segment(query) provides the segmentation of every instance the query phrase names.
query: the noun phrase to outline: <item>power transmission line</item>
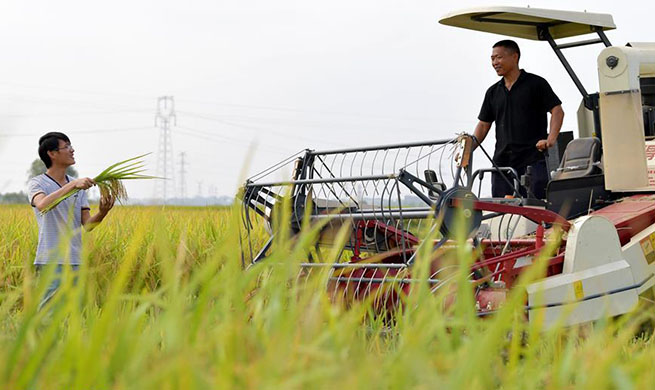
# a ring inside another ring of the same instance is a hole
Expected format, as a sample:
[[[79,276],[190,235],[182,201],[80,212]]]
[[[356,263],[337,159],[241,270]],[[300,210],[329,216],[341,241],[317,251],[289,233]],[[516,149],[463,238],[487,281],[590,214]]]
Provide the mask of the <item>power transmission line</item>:
[[[264,131],[268,133],[276,134],[283,137],[289,137],[291,136],[297,139],[303,140],[314,143],[316,139],[305,137],[295,134],[291,134],[271,129],[268,127],[266,128],[241,124],[226,120],[206,115],[194,113],[193,112],[181,111],[181,113],[201,119],[218,122],[228,126],[261,132]],[[328,144],[340,147],[347,146],[347,143],[339,142],[340,143],[323,140],[321,140],[321,144]]]
[[[176,126],[176,133],[182,134],[197,138],[214,142],[221,144],[227,143],[238,144],[245,146],[251,146],[256,145],[256,143],[227,137],[217,134],[202,131],[180,126]],[[281,147],[268,147],[264,145],[257,145],[256,148],[279,154],[287,154],[293,150]]]
[[[133,105],[126,105],[123,103],[116,103],[112,102],[110,103],[99,101],[90,101],[86,99],[82,101],[74,99],[60,98],[62,97],[18,95],[11,95],[12,101],[37,103],[38,104],[80,108],[78,107],[92,108],[96,108],[99,110],[106,110],[107,108],[123,110],[130,110],[134,109],[143,110],[147,110],[143,107],[136,107]]]
[[[175,129],[181,129],[196,133],[200,135],[219,138],[224,140],[234,142],[248,144],[252,142],[246,140],[227,136],[214,132],[202,130],[197,129],[186,126],[181,126],[177,125]]]
[[[75,89],[68,88],[51,85],[39,85],[19,83],[12,81],[0,80],[0,84],[16,88],[35,89],[47,89],[61,91],[70,93],[86,95],[110,96],[123,99],[127,98],[136,99],[150,99],[153,97],[151,96],[113,92],[103,92],[87,90]]]
[[[9,114],[4,114],[0,115],[0,118],[24,118],[57,117],[80,116],[105,115],[126,114],[126,113],[130,114],[145,113],[145,110],[137,109],[125,109],[127,110],[103,111],[75,112],[67,113],[31,113]],[[150,110],[147,111],[151,112]]]
[[[86,134],[106,133],[117,132],[122,132],[144,130],[152,130],[152,127],[141,126],[141,127],[110,128],[100,129],[76,130],[65,130],[67,134],[79,135]],[[43,133],[9,133],[1,132],[0,137],[39,137],[43,135]]]
[[[330,111],[292,107],[270,106],[242,104],[226,103],[194,99],[181,99],[184,101],[201,104],[255,110],[261,110],[279,112],[301,113],[331,116],[353,117],[357,117],[369,119],[385,120],[422,121],[433,121],[439,118],[427,117],[409,117],[405,116],[399,117],[395,117],[384,115],[380,115],[372,113],[369,114],[365,113],[352,112]]]

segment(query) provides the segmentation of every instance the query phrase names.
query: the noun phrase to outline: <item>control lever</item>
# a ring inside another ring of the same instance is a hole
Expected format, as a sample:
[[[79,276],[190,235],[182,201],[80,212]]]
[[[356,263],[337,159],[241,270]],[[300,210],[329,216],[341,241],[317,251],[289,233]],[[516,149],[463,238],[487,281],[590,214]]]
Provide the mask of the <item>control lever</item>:
[[[435,171],[429,169],[424,171],[425,181],[434,187],[441,191],[445,191],[447,189],[444,183],[439,182]],[[439,198],[439,194],[433,190],[429,190],[428,195],[430,199],[435,200]]]
[[[525,174],[521,176],[520,180],[521,186],[522,186],[527,190],[528,198],[533,198],[532,193],[530,190],[532,181],[532,166],[528,165],[526,168]]]

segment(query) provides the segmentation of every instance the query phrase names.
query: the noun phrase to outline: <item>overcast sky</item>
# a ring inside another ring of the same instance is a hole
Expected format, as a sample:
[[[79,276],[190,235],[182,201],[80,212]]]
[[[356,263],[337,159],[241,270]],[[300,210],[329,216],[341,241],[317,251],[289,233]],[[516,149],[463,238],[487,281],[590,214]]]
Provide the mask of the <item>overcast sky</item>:
[[[473,130],[485,90],[498,79],[490,65],[491,47],[501,36],[438,25],[438,18],[456,9],[496,4],[485,1],[360,0],[302,1],[298,0],[160,1],[115,0],[110,2],[60,0],[14,1],[0,2],[0,144],[0,192],[25,190],[26,171],[36,155],[38,136],[54,129],[68,133],[76,150],[77,168],[82,176],[94,176],[111,163],[158,149],[159,130],[154,125],[157,96],[170,95],[175,97],[177,124],[172,134],[177,171],[180,152],[186,152],[186,195],[234,195],[247,160],[249,173],[260,170],[303,148],[321,149],[346,146],[448,138],[459,132]],[[655,2],[637,1],[504,1],[504,5],[610,13],[618,29],[606,33],[614,45],[622,45],[630,41],[655,41]],[[546,78],[564,103],[566,115],[563,130],[577,131],[576,113],[581,97],[547,43],[517,39],[522,51],[521,67]],[[598,45],[566,51],[589,92],[597,91],[596,58],[602,47]],[[129,182],[130,197],[141,198],[153,196],[152,182]],[[147,160],[152,173],[156,170],[155,154]],[[493,133],[485,143],[493,147]]]

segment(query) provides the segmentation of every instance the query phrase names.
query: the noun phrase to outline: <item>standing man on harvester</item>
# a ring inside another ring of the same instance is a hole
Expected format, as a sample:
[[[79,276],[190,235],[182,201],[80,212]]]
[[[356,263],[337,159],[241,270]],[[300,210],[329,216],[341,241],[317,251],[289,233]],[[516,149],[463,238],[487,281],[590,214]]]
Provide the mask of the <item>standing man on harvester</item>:
[[[516,42],[509,40],[503,40],[496,43],[493,47],[491,58],[492,64],[496,72],[502,79],[490,87],[487,91],[478,117],[479,121],[474,131],[474,135],[481,144],[491,127],[492,123],[496,123],[496,143],[493,161],[498,167],[513,167],[520,177],[526,173],[527,167],[531,166],[531,177],[528,194],[521,188],[522,195],[544,200],[548,176],[544,152],[555,143],[562,125],[564,114],[560,100],[545,79],[519,68],[520,50]],[[507,180],[498,171],[492,174],[492,197],[502,197],[515,193]],[[547,113],[551,113],[550,124],[550,133],[547,132]]]

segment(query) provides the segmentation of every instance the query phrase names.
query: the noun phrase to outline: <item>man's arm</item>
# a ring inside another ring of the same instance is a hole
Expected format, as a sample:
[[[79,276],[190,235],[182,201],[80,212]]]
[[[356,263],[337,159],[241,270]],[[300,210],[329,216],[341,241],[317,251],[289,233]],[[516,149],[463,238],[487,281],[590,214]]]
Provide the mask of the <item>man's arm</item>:
[[[557,140],[563,121],[564,116],[564,112],[561,105],[557,105],[551,109],[550,127],[550,131],[548,136],[546,140],[541,140],[537,142],[536,147],[541,151],[542,151],[553,146]]]
[[[95,183],[91,178],[85,177],[87,178],[82,178],[71,181],[66,184],[59,189],[47,195],[41,192],[36,194],[31,201],[33,206],[37,208],[40,212],[56,200],[61,197],[65,195],[76,188],[82,190],[92,187]]]
[[[483,144],[482,143],[486,137],[491,127],[491,122],[479,121],[475,129],[473,134],[476,139],[477,139],[478,143],[477,143],[474,142],[473,147],[473,151],[476,147],[477,149],[478,144]]]
[[[92,217],[88,209],[82,209],[82,224],[86,231],[91,231],[100,223],[101,223],[113,206],[116,199],[110,195],[100,197],[99,207],[99,211],[95,214]]]

